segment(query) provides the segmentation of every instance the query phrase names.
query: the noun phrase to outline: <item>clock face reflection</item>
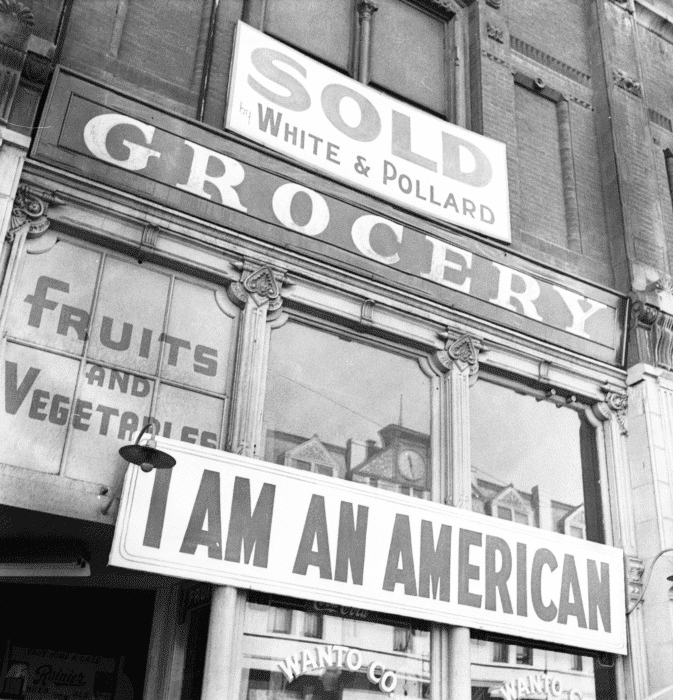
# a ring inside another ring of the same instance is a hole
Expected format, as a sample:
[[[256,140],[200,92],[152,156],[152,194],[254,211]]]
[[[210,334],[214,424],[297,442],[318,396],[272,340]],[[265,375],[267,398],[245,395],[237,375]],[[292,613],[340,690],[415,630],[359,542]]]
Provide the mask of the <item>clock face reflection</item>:
[[[407,480],[412,481],[419,481],[425,477],[425,461],[422,455],[416,450],[406,449],[399,452],[398,457],[398,470],[401,476]]]

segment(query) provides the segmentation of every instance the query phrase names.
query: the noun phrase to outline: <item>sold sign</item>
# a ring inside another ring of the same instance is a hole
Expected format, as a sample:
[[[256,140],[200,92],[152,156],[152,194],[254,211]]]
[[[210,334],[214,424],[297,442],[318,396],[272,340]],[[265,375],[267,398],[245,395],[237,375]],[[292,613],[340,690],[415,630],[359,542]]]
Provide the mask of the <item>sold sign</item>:
[[[416,212],[475,231],[506,242],[511,241],[505,145],[453,125],[376,91],[318,63],[243,23],[239,22],[225,127],[314,169]]]

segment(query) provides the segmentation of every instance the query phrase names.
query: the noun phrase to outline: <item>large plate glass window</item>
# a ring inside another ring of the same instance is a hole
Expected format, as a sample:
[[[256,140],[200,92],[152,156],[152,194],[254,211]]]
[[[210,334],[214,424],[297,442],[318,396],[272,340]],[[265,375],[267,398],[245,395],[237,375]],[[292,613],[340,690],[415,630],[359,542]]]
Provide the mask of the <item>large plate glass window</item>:
[[[514,640],[506,640],[474,631],[471,642],[471,666],[472,700],[489,700],[493,698],[504,698],[508,700],[517,700],[521,698],[543,698],[558,697],[579,700],[591,700],[603,697],[616,697],[616,690],[606,679],[613,663],[611,658],[579,654],[570,650],[555,649],[548,647],[521,646]]]
[[[590,516],[600,511],[600,504],[592,490],[585,492],[585,484],[596,483],[595,434],[583,413],[581,406],[554,394],[549,401],[544,392],[525,391],[514,384],[481,379],[470,389],[470,422],[473,496],[472,509],[477,512],[579,538],[602,541],[600,522]]]
[[[243,642],[240,700],[302,699],[349,700],[372,700],[388,698],[419,700],[430,698],[430,635],[426,623],[385,617],[362,610],[319,603],[295,601],[251,593],[246,606]]]
[[[574,396],[546,388],[529,387],[506,376],[485,372],[470,390],[470,425],[472,472],[472,510],[491,516],[573,537],[604,542],[598,482],[597,436],[585,413],[585,407]],[[526,640],[506,639],[473,632],[471,650],[473,698],[570,697],[584,698],[609,697],[614,682],[613,659],[608,656],[592,658],[567,650],[529,646]],[[601,694],[606,687],[609,694]]]
[[[343,333],[331,332],[292,320],[272,332],[270,344],[264,418],[265,443],[262,450],[265,460],[321,474],[368,484],[396,492],[428,498],[430,486],[430,384],[415,358],[363,342]]]
[[[12,296],[6,328],[5,352],[1,368],[5,397],[4,411],[0,412],[0,431],[17,437],[0,445],[0,462],[100,483],[110,483],[123,462],[117,451],[151,418],[159,435],[222,449],[232,349],[235,345],[236,313],[219,287],[98,248],[62,238],[43,251],[26,254]]]

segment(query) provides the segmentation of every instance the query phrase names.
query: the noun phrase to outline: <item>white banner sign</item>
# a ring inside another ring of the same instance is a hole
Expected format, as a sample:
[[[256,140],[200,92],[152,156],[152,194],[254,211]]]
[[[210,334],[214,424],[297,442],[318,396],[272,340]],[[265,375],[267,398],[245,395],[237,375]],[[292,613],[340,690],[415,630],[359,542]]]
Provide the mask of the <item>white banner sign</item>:
[[[341,480],[171,440],[158,439],[158,446],[178,459],[175,469],[145,473],[131,464],[126,477],[110,560],[113,565],[204,581],[499,632],[520,637],[621,654],[626,654],[623,552],[610,547]]]
[[[225,127],[321,172],[416,212],[508,242],[511,238],[505,145],[449,123],[346,77],[241,22],[238,26]]]

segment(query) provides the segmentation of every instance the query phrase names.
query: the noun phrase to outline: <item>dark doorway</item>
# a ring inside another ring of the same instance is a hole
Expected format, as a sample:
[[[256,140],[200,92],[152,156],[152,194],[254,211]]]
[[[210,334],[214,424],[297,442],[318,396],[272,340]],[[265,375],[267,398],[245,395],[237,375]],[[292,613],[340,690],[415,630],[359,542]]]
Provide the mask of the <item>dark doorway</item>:
[[[142,698],[155,595],[154,591],[106,588],[90,586],[69,586],[1,583],[0,588],[0,652],[3,661],[0,670],[0,698],[22,698],[31,687],[40,687],[40,696],[47,700],[53,697],[93,697],[102,700],[138,700]]]

